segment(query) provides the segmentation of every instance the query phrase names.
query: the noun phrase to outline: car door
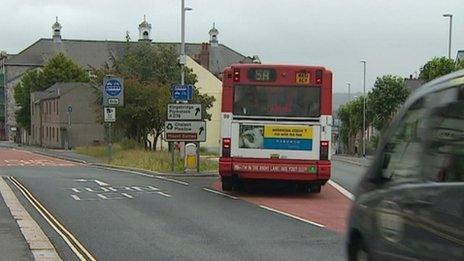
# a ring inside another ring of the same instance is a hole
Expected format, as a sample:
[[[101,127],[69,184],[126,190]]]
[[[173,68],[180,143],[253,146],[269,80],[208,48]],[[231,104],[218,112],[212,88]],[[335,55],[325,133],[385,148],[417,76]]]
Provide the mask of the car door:
[[[463,100],[464,92],[462,87],[456,86],[427,94],[417,101],[408,109],[382,150],[378,174],[381,178],[381,184],[371,209],[376,235],[375,249],[378,259],[399,260],[461,260],[464,256],[464,182],[463,164],[464,156],[464,105]]]
[[[421,154],[423,148],[426,131],[425,126],[427,97],[425,96],[415,101],[406,111],[391,132],[375,162],[371,175],[378,177],[378,187],[373,191],[359,197],[358,201],[368,200],[364,203],[368,206],[372,232],[370,240],[372,255],[375,260],[413,260],[417,258],[416,253],[420,251],[420,245],[417,240],[417,236],[420,231],[415,222],[418,209],[409,203],[421,198],[420,194],[424,183],[421,173]]]
[[[419,257],[430,260],[464,260],[464,85],[459,85],[432,93],[434,102],[430,105],[431,109],[427,126],[428,132],[425,141],[423,167],[422,172],[427,183],[421,191],[415,201],[411,202],[411,206],[418,209],[416,224],[421,228],[420,239],[420,247],[427,250]]]

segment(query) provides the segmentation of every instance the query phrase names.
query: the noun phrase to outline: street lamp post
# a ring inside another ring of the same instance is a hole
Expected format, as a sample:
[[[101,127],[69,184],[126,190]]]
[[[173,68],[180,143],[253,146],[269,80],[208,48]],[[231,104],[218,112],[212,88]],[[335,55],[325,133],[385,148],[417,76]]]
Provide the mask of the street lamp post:
[[[351,83],[350,82],[346,82],[348,89],[349,103],[351,100],[351,87],[350,89]]]
[[[450,18],[449,27],[449,41],[448,54],[448,58],[451,59],[451,50],[452,34],[452,21],[453,15],[451,14],[443,14],[443,17],[448,17]]]
[[[365,135],[366,125],[366,65],[367,61],[366,60],[362,60],[359,62],[363,63],[363,121],[362,140],[362,153],[364,159],[366,155],[366,139]]]
[[[184,67],[186,63],[185,46],[185,13],[186,11],[190,11],[193,9],[189,7],[185,7],[185,0],[181,0],[181,51],[180,57],[181,73],[181,84],[184,85],[185,83],[185,76]]]

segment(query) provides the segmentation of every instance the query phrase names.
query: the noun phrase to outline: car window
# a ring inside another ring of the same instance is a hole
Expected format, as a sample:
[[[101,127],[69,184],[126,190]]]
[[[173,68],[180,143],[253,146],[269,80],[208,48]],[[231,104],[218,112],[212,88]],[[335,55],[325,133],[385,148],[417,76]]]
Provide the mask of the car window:
[[[433,100],[444,101],[432,109],[430,116],[429,132],[425,148],[424,170],[425,178],[442,182],[449,182],[464,181],[464,85],[457,88],[451,88],[440,92],[436,94],[437,98]]]
[[[423,144],[422,144],[424,133],[425,98],[422,98],[414,103],[405,114],[385,147],[383,152],[382,175],[386,180],[397,182],[409,181],[417,179],[420,175],[419,169],[421,165],[420,158],[420,154]]]

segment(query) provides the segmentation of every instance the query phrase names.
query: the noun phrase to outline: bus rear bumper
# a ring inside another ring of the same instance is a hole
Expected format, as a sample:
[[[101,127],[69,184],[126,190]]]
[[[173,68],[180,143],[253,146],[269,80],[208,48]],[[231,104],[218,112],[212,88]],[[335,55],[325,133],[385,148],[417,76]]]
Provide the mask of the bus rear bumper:
[[[221,177],[229,177],[234,176],[240,179],[276,180],[301,181],[319,181],[324,184],[330,178],[331,168],[331,161],[292,160],[276,159],[248,159],[242,158],[238,159],[228,158],[219,158],[219,173]]]

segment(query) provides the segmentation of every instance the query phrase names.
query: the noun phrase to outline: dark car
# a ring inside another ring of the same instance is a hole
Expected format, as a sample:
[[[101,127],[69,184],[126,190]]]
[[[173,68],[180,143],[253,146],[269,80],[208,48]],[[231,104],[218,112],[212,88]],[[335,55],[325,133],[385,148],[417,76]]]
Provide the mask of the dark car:
[[[361,181],[357,189],[349,223],[347,251],[351,260],[464,260],[464,70],[428,82],[412,94],[403,107],[397,114],[392,124],[379,143],[375,159],[368,171]]]

